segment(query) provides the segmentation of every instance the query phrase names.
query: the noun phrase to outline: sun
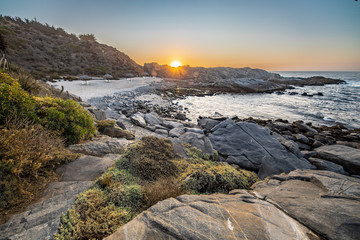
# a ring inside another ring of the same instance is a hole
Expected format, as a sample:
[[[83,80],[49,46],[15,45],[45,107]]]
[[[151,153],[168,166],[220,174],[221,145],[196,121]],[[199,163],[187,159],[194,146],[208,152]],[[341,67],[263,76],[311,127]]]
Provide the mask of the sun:
[[[177,60],[173,61],[170,65],[172,67],[176,68],[180,66],[182,66],[181,62]]]

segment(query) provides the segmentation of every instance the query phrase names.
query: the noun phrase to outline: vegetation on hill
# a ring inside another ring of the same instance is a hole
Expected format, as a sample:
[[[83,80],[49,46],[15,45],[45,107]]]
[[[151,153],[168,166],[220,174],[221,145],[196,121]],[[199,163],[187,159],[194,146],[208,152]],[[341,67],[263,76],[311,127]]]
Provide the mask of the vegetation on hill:
[[[67,33],[64,29],[55,27],[40,23],[36,19],[32,20],[18,18],[14,18],[0,15],[0,35],[2,34],[7,45],[8,59],[10,63],[21,66],[32,74],[37,77],[41,77],[49,75],[78,75],[83,74],[99,76],[109,73],[115,77],[126,76],[125,74],[142,75],[142,67],[137,64],[125,54],[112,47],[97,42],[93,34],[83,34],[78,37],[76,35]]]
[[[31,94],[34,90],[36,93],[39,89],[35,90],[30,87],[31,83],[37,84],[37,81],[25,74],[13,73],[9,74],[0,71],[0,214],[1,212],[0,224],[4,219],[5,213],[9,213],[23,204],[27,204],[39,195],[41,191],[50,180],[56,178],[54,171],[56,167],[63,163],[74,160],[77,156],[64,148],[66,144],[76,143],[82,140],[91,138],[97,129],[94,126],[92,117],[76,102],[72,100],[64,100],[59,98],[43,97],[37,97]]]
[[[119,227],[133,219],[136,215],[162,200],[172,197],[176,197],[185,193],[195,194],[221,192],[225,193],[238,188],[248,188],[258,180],[256,174],[243,170],[236,170],[230,166],[202,159],[203,154],[198,149],[189,148],[192,157],[188,159],[179,159],[175,157],[171,142],[167,139],[160,139],[148,136],[143,138],[135,144],[129,147],[125,153],[117,162],[115,167],[110,169],[99,178],[91,189],[79,195],[74,205],[62,218],[58,233],[54,239],[102,239],[112,233]],[[207,181],[209,187],[205,187]]]

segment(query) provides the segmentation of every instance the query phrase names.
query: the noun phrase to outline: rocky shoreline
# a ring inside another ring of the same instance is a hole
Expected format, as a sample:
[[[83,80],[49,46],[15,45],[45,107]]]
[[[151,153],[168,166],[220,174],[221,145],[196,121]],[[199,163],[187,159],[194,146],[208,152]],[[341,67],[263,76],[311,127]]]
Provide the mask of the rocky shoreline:
[[[201,238],[210,232],[213,239],[227,239],[232,236],[242,239],[253,239],[259,236],[263,238],[310,239],[356,239],[359,235],[360,215],[359,211],[360,183],[360,129],[349,130],[340,125],[330,127],[324,126],[318,127],[299,121],[291,123],[281,119],[276,120],[240,119],[236,117],[216,116],[199,118],[197,124],[186,121],[186,109],[182,109],[171,102],[175,95],[158,95],[157,85],[150,85],[131,92],[122,92],[114,96],[95,99],[79,103],[91,113],[96,121],[107,120],[116,120],[116,125],[103,128],[99,136],[91,141],[69,146],[70,151],[85,154],[75,161],[59,168],[56,172],[61,175],[61,181],[51,184],[40,202],[28,208],[26,212],[14,216],[6,223],[0,226],[0,239],[50,239],[57,230],[61,215],[67,211],[75,200],[76,194],[90,187],[95,179],[115,162],[128,146],[145,136],[151,136],[170,139],[175,152],[179,157],[187,158],[186,143],[201,150],[204,158],[234,167],[234,169],[245,169],[255,172],[263,180],[253,185],[252,190],[234,190],[229,194],[195,195],[184,195],[159,202],[119,229],[106,239],[123,239],[125,234],[136,239],[159,238],[171,236],[175,239],[190,238]]]

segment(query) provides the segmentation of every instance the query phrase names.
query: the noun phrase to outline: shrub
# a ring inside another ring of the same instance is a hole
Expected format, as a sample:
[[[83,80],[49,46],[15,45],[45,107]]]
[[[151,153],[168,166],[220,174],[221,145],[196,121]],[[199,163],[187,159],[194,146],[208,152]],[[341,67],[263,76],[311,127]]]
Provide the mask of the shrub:
[[[59,233],[55,235],[55,239],[85,239],[101,239],[111,234],[120,226],[128,222],[133,218],[133,214],[128,209],[117,207],[112,202],[107,202],[107,198],[102,190],[95,188],[89,190],[78,196],[76,201],[72,208],[61,218],[61,222],[59,228]]]
[[[155,137],[150,136],[144,137],[139,141],[128,149],[120,160],[116,164],[119,169],[127,169],[134,176],[146,181],[152,181],[157,179],[160,177],[165,177],[174,176],[177,171],[175,164],[171,160],[175,157],[172,146],[171,141],[167,139],[159,139]]]
[[[237,189],[249,189],[254,182],[258,181],[257,175],[251,172],[243,170],[237,170],[230,166],[230,165],[218,163],[207,162],[202,164],[190,164],[187,170],[183,172],[179,179],[180,179],[183,189],[195,193],[213,193],[218,192],[227,193],[232,190]]]
[[[59,229],[59,234],[55,235],[55,239],[102,239],[111,234],[120,226],[126,223],[139,213],[143,202],[143,196],[141,187],[136,183],[136,179],[130,173],[125,170],[120,170],[116,168],[112,168],[102,175],[96,182],[93,188],[79,195],[73,207],[62,217]]]
[[[181,189],[176,179],[172,178],[159,178],[158,180],[151,182],[147,184],[143,187],[144,191],[144,207],[142,208],[146,209],[154,205],[158,202],[172,197],[174,198],[184,193]]]
[[[110,127],[114,127],[116,123],[114,120],[99,120],[101,121],[97,121],[97,127],[100,132],[102,132],[105,128]]]
[[[7,128],[0,129],[0,210],[8,209],[21,203],[31,201],[42,189],[51,177],[55,176],[52,170],[57,166],[62,163],[73,160],[78,156],[63,148],[63,141],[56,132],[48,130],[39,125],[33,125],[22,123],[16,125],[8,125]]]
[[[44,126],[50,129],[60,131],[64,137],[67,144],[72,144],[80,142],[82,140],[89,139],[93,136],[96,131],[91,115],[86,112],[78,103],[72,100],[64,100],[57,98],[48,98],[50,97],[43,98],[39,97],[35,97],[36,103],[36,111],[39,118],[39,122]]]
[[[28,93],[21,89],[19,83],[8,75],[4,73],[0,73],[0,124],[4,124],[7,118],[25,118],[31,120],[36,120],[35,108],[35,104],[33,99]]]

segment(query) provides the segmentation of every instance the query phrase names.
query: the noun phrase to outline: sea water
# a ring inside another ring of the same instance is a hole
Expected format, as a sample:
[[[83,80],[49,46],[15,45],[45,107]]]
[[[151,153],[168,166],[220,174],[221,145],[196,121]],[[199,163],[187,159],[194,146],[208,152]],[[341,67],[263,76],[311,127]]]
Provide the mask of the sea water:
[[[343,124],[349,128],[360,128],[360,72],[276,72],[285,77],[300,77],[323,76],[328,78],[341,79],[346,81],[346,83],[337,85],[313,86],[297,87],[287,90],[282,94],[277,93],[267,94],[221,94],[212,96],[198,97],[190,96],[178,101],[180,105],[189,110],[187,116],[193,121],[196,121],[199,116],[211,116],[217,113],[227,116],[232,116],[236,115],[240,118],[246,118],[250,117],[264,119],[285,119],[291,121],[302,120],[306,122],[311,122],[316,125],[333,125],[339,123]],[[306,92],[308,96],[301,95]]]

